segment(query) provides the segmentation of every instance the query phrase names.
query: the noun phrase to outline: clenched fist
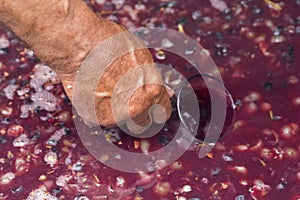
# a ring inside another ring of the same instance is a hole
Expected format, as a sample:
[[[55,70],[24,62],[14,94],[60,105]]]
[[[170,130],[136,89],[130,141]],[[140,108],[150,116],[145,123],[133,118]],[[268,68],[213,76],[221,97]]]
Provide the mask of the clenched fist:
[[[65,90],[81,117],[87,122],[96,123],[91,113],[96,113],[96,120],[98,124],[108,127],[124,124],[133,132],[139,133],[143,131],[143,127],[153,121],[162,123],[171,116],[171,107],[168,93],[163,84],[162,78],[158,69],[154,64],[150,53],[136,37],[125,31],[123,27],[100,17],[90,10],[82,0],[0,0],[0,21],[3,25],[11,30],[32,49],[40,60],[57,72],[61,79]],[[78,79],[78,73],[83,73],[82,80]],[[78,97],[79,93],[82,97],[82,103]],[[154,106],[158,103],[162,106]],[[88,106],[93,104],[95,107]]]

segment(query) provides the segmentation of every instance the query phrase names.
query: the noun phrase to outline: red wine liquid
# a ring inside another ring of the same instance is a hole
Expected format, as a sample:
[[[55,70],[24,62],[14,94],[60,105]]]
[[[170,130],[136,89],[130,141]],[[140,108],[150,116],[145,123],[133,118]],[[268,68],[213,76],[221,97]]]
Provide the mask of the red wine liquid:
[[[205,88],[194,90],[197,97],[200,113],[200,117],[198,130],[196,136],[196,138],[200,140],[204,140],[205,138],[209,141],[214,141],[223,136],[231,127],[234,117],[234,108],[233,108],[231,100],[228,95],[225,95],[218,91],[206,88]],[[224,101],[224,98],[226,98],[226,112],[224,124],[219,126],[223,126],[218,130],[221,130],[221,134],[217,133],[218,132],[208,135],[207,134],[207,129],[211,122],[212,112],[212,104],[211,97],[210,93],[213,93],[214,98],[217,98],[217,100]]]

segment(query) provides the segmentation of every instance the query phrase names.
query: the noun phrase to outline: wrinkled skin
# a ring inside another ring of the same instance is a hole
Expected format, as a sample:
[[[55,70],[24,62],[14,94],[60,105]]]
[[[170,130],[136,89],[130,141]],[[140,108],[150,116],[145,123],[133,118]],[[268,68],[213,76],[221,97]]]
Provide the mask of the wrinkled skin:
[[[46,0],[42,1],[36,0],[0,0],[0,23],[11,30],[34,51],[38,58],[57,72],[61,79],[67,95],[72,100],[73,89],[76,76],[76,72],[80,67],[82,63],[93,49],[103,41],[112,36],[125,30],[122,26],[103,19],[90,10],[82,0],[58,0],[54,1]],[[164,122],[163,116],[170,117],[171,107],[168,93],[165,87],[159,84],[147,84],[137,89],[130,98],[128,103],[129,107],[129,113],[125,114],[121,112],[124,108],[124,104],[118,104],[116,110],[120,112],[117,121],[113,115],[111,105],[111,100],[114,88],[116,84],[123,75],[138,66],[153,63],[151,55],[147,49],[139,49],[124,54],[112,62],[106,69],[100,78],[96,88],[95,109],[98,121],[102,126],[111,127],[116,126],[117,123],[127,124],[131,131],[135,132],[135,125],[127,121],[130,117],[139,125],[144,126],[150,122],[149,110],[153,104],[160,104],[165,108],[166,114],[161,110],[153,110],[152,115],[153,120],[159,122]],[[161,82],[161,76],[158,69],[155,65],[149,65],[149,67],[139,74],[139,81],[144,82],[149,79],[155,79]],[[125,90],[120,92],[119,97],[128,91]],[[88,120],[89,116],[80,116]],[[112,45],[117,45],[119,41],[114,41],[117,43]],[[104,57],[108,55],[101,55]]]

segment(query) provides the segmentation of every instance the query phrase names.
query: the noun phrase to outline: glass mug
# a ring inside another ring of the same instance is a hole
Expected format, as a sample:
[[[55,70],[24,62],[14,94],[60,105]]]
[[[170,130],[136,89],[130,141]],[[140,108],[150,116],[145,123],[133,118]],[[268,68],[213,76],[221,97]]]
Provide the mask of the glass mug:
[[[232,127],[235,115],[236,106],[232,96],[221,80],[209,74],[201,74],[194,70],[189,70],[193,72],[180,74],[177,70],[170,66],[162,65],[158,64],[166,87],[174,93],[171,99],[173,109],[171,118],[165,123],[165,127],[171,132],[177,132],[176,127],[178,129],[180,122],[185,130],[179,130],[182,131],[187,131],[194,136],[196,141],[199,143],[215,143],[229,131]],[[220,119],[215,120],[216,117]]]
[[[194,135],[196,140],[210,142],[216,143],[228,130],[232,128],[235,112],[236,107],[234,103],[233,99],[230,93],[223,85],[221,86],[222,82],[216,78],[210,75],[206,74],[195,74],[186,79],[179,87],[177,96],[175,100],[176,102],[176,108],[180,121],[184,126],[184,128]],[[213,106],[217,107],[218,112],[218,105],[213,105],[212,99],[213,97],[216,102],[220,101],[224,101],[226,105],[225,112],[224,120],[220,120],[224,123],[212,123],[213,114],[212,113]],[[192,106],[190,100],[191,95],[196,95],[197,101],[196,105]],[[195,112],[196,108],[198,105],[199,111]],[[212,130],[208,134],[208,129]],[[210,128],[209,127],[210,125],[215,126]],[[198,127],[195,126],[196,123]],[[194,120],[198,120],[198,122]],[[199,116],[192,116],[197,115]]]

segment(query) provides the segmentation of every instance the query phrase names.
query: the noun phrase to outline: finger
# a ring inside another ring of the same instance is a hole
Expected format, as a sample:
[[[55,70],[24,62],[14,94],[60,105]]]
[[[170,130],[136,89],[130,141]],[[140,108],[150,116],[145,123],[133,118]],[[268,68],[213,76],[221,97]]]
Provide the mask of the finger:
[[[151,116],[154,122],[160,124],[165,123],[170,117],[171,116],[172,108],[170,100],[170,94],[167,89],[166,89],[161,98],[158,104],[155,105],[151,107]]]
[[[151,112],[151,116],[154,122],[158,124],[162,124],[162,123],[166,122],[167,118],[167,114],[166,110],[162,105],[158,104],[157,104],[153,106],[152,105]]]

